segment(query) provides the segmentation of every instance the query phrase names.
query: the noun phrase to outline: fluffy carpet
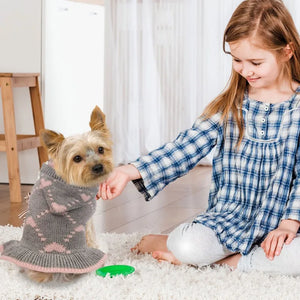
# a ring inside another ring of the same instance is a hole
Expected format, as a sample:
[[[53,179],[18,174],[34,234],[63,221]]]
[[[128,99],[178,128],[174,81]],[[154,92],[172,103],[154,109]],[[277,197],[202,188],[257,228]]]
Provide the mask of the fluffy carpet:
[[[107,243],[109,256],[106,265],[117,264],[127,264],[136,267],[136,272],[126,277],[121,276],[104,278],[97,276],[94,272],[83,276],[70,283],[60,283],[36,284],[27,279],[16,266],[0,259],[0,276],[1,280],[0,299],[11,300],[39,299],[50,300],[66,299],[70,300],[97,299],[162,299],[237,299],[300,299],[300,277],[292,277],[276,275],[272,276],[255,272],[247,274],[229,270],[223,267],[198,269],[187,266],[174,266],[164,262],[159,264],[149,255],[136,255],[131,253],[130,249],[140,238],[142,234],[121,234],[108,233],[99,235],[99,242]],[[0,226],[0,244],[11,239],[21,239],[21,228],[6,226]]]

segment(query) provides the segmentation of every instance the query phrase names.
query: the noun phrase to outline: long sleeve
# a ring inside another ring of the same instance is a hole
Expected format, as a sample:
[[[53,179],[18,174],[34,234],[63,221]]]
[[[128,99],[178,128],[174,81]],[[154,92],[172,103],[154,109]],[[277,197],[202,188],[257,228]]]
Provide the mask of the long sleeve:
[[[151,199],[167,185],[176,179],[184,175],[189,171],[204,157],[210,152],[217,142],[217,138],[222,129],[220,125],[220,115],[218,114],[209,119],[198,118],[192,127],[180,133],[176,139],[172,142],[168,143],[131,163],[138,169],[143,179],[135,180],[133,182],[137,188],[144,196],[147,201]]]
[[[300,221],[300,145],[299,143],[298,147],[295,164],[294,173],[294,178],[292,186],[286,206],[282,219],[291,219]]]

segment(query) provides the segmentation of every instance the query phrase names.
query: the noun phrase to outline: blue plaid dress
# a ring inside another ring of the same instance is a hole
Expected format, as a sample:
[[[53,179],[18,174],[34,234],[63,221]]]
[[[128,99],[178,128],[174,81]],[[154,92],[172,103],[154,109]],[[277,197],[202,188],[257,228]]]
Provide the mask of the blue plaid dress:
[[[214,148],[212,181],[209,195],[207,211],[198,215],[193,222],[200,223],[211,228],[216,234],[220,242],[233,252],[249,253],[253,245],[261,243],[265,236],[272,230],[278,227],[279,223],[282,219],[291,219],[300,220],[300,149],[299,145],[300,129],[300,93],[300,86],[297,91],[289,100],[279,103],[271,104],[250,99],[246,91],[242,108],[245,127],[244,137],[239,148],[235,148],[238,138],[238,129],[231,116],[225,128],[220,121],[220,113],[209,119],[198,118],[190,129],[183,131],[173,142],[168,143],[133,162],[141,174],[142,178],[134,182],[140,192],[144,194],[146,200],[150,200],[168,184],[189,171]]]

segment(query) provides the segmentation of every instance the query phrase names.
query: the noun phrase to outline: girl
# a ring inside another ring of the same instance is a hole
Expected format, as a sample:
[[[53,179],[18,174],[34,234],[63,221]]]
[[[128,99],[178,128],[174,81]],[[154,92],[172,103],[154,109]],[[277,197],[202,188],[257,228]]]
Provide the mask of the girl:
[[[232,56],[232,74],[226,90],[210,103],[200,118],[196,120],[192,128],[183,132],[173,141],[127,165],[116,168],[106,182],[100,186],[98,196],[105,200],[112,199],[120,194],[131,179],[148,201],[168,184],[189,171],[214,148],[213,173],[207,212],[199,214],[191,224],[182,224],[168,235],[147,235],[132,249],[142,253],[150,252],[158,260],[165,260],[175,264],[185,263],[195,265],[200,267],[214,263],[225,264],[244,271],[257,270],[295,275],[300,273],[300,237],[299,233],[300,219],[300,39],[291,16],[281,0],[246,0],[239,5],[233,14],[225,30],[223,44],[224,51]],[[229,44],[230,52],[225,51],[225,43]]]

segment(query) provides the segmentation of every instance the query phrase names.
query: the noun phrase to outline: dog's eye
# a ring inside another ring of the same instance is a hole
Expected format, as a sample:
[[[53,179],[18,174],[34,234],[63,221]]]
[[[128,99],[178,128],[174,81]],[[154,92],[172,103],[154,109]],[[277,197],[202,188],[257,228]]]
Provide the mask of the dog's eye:
[[[104,148],[100,146],[99,148],[98,146],[98,152],[99,154],[103,154],[104,152]]]
[[[76,155],[73,159],[74,162],[78,163],[82,161],[82,157],[78,155]]]

